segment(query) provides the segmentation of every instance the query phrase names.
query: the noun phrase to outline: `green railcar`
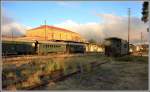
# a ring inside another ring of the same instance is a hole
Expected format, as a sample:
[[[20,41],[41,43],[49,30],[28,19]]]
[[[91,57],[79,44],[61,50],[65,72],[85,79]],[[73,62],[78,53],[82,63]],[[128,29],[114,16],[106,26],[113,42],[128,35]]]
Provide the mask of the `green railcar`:
[[[39,42],[38,47],[37,53],[41,54],[54,53],[65,53],[66,51],[66,44],[65,43],[53,42]]]
[[[62,42],[58,42],[42,41],[30,41],[32,42],[26,41],[2,41],[2,51],[3,55],[12,55],[17,54],[15,55],[28,54],[41,54],[56,53],[84,53],[85,49],[85,46],[82,44],[78,43],[74,43],[68,42],[70,43]]]
[[[2,41],[2,54],[4,55],[8,55],[23,54],[34,54],[35,53],[35,49],[33,45],[32,47],[33,42],[29,42],[17,41]]]
[[[85,45],[80,43],[69,43],[65,46],[67,46],[67,52],[70,53],[84,53],[86,48],[85,49]]]

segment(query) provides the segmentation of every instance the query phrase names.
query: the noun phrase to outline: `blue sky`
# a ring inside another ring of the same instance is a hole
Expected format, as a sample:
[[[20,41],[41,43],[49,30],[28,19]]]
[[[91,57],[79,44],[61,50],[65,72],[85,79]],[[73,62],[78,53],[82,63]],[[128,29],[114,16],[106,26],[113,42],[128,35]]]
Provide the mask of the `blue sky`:
[[[68,19],[75,21],[79,23],[94,22],[99,22],[101,21],[99,17],[98,17],[94,15],[98,13],[101,14],[114,14],[118,16],[127,16],[127,9],[130,8],[131,8],[132,13],[132,16],[139,17],[140,19],[141,15],[142,2],[128,1],[106,1],[86,1],[88,2],[80,1],[73,2],[61,1],[54,1],[56,2],[48,1],[12,1],[14,2],[6,1],[2,3],[2,8],[6,14],[8,16],[13,18],[14,20],[19,22],[25,25],[32,26],[37,26],[42,24],[45,19],[46,19],[48,24],[50,25],[58,23],[65,20],[70,20]]]

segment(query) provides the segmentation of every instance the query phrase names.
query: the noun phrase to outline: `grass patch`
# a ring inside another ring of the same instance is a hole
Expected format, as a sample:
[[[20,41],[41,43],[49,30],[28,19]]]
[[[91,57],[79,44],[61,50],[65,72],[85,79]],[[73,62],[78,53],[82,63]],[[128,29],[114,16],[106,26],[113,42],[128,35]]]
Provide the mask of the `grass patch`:
[[[113,58],[114,61],[118,61],[129,62],[148,62],[148,57],[134,56],[123,56],[121,57],[117,57]]]
[[[133,57],[131,56],[121,56],[123,57],[118,57],[112,58],[116,61],[124,61],[128,62],[129,61],[133,61]]]
[[[89,63],[94,61],[101,62],[106,61],[109,59],[100,55],[90,55],[88,56],[73,57],[61,58],[54,58],[43,60],[39,59],[33,59],[31,62],[23,64],[18,67],[14,67],[10,65],[13,69],[13,70],[9,67],[3,66],[5,67],[3,73],[3,83],[5,83],[5,85],[10,84],[11,84],[16,87],[18,89],[22,89],[22,87],[27,87],[43,81],[47,81],[51,79],[53,75],[53,71],[62,70],[63,74],[65,75],[76,71],[81,68],[82,68],[83,72],[90,72],[91,70],[91,65],[90,67]],[[18,81],[19,80],[25,80],[25,81],[21,83],[17,83],[17,85],[14,85],[13,84],[13,83]],[[12,82],[9,81],[11,81],[10,77],[13,78],[15,78],[18,80],[12,80]],[[13,87],[10,87],[10,91],[11,89]],[[6,76],[11,76],[9,77]],[[42,75],[42,79],[41,77]]]

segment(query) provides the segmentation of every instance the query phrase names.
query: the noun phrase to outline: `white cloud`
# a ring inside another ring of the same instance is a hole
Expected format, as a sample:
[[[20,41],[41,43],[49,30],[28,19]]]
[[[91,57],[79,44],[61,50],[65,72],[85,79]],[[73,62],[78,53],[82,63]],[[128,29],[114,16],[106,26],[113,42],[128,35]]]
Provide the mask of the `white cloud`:
[[[71,20],[67,20],[57,24],[54,24],[54,26],[55,26],[71,30],[72,31],[76,32],[80,34],[85,38],[89,40],[90,39],[94,39],[99,42],[108,37],[117,37],[128,40],[127,39],[128,25],[128,18],[126,17],[117,16],[112,14],[97,14],[102,20],[102,22],[95,22],[79,23]],[[20,35],[25,34],[26,30],[30,29],[31,27],[26,26],[17,22],[12,18],[9,17],[5,15],[2,15],[1,29],[2,35],[11,35],[11,34],[13,30],[14,35]],[[144,40],[148,39],[148,34],[146,30],[147,26],[147,25],[142,22],[139,18],[132,17],[131,20],[131,34],[130,38],[132,42],[140,42],[140,34],[142,31],[144,36]]]
[[[89,40],[90,39],[95,39],[97,41],[101,41],[107,37],[118,37],[127,40],[128,28],[128,19],[127,17],[123,17],[110,14],[100,14],[96,15],[98,16],[104,21],[100,23],[92,22],[82,24],[71,20],[67,20],[61,23],[54,25],[56,26],[64,28],[71,30],[80,34],[84,37]],[[147,26],[138,18],[132,17],[131,20],[131,27],[130,38],[131,42],[139,42],[140,40],[140,33],[143,32],[144,38],[145,39],[149,38],[148,37],[148,34],[146,30]]]
[[[1,31],[2,35],[11,35],[13,31],[13,34],[14,36],[23,35],[25,34],[26,30],[30,28],[30,27],[23,25],[17,22],[12,18],[7,16],[4,14],[2,14],[2,16],[1,20],[2,18],[1,23],[2,23],[1,26]]]
[[[56,26],[68,29],[72,31],[76,32],[80,34],[86,38],[93,39],[91,38],[96,37],[98,40],[99,36],[98,38],[99,34],[101,38],[102,35],[103,37],[103,33],[102,33],[100,24],[94,22],[82,24],[75,22],[71,20],[67,20],[59,24],[55,24],[54,26]]]

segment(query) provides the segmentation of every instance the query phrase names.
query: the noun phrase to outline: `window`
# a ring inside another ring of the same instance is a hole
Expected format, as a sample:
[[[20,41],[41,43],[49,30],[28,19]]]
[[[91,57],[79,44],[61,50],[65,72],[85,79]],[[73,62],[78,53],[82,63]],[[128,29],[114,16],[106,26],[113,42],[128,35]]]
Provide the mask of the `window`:
[[[119,47],[120,47],[119,43],[116,43],[118,48]]]
[[[46,45],[43,45],[43,48],[46,48]]]
[[[124,44],[124,48],[127,48],[127,44]]]
[[[61,33],[60,35],[60,41],[61,39]]]

